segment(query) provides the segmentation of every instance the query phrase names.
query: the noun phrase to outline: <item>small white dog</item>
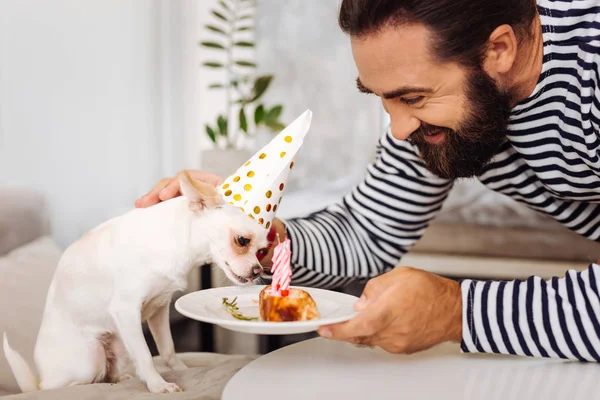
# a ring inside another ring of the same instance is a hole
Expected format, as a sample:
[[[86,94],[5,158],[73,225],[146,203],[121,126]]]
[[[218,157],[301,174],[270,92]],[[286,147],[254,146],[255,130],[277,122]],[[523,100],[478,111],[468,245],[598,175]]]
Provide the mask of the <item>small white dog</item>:
[[[131,376],[126,373],[132,363],[140,378],[152,393],[182,391],[176,384],[166,382],[156,370],[143,334],[142,322],[147,321],[160,354],[171,369],[187,368],[176,356],[169,324],[169,306],[173,292],[186,288],[188,275],[192,268],[208,263],[216,263],[234,283],[240,284],[253,280],[263,272],[255,253],[267,245],[266,230],[236,207],[224,203],[222,196],[210,185],[195,181],[185,172],[180,174],[181,196],[145,209],[136,209],[103,223],[66,249],[59,262],[48,292],[43,317],[34,352],[35,365],[39,374],[39,379],[20,355],[10,347],[4,333],[4,352],[20,388],[24,392],[100,382],[118,382]]]

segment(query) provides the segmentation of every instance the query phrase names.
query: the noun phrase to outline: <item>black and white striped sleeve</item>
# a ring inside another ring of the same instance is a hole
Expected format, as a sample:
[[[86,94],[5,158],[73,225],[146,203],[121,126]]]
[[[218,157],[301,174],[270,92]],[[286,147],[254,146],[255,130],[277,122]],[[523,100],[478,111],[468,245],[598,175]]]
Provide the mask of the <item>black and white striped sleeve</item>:
[[[355,279],[367,279],[381,274],[395,267],[401,257],[423,234],[430,221],[440,209],[452,186],[451,182],[438,178],[427,171],[411,145],[405,141],[397,141],[388,131],[379,141],[374,162],[368,166],[364,180],[339,202],[307,216],[284,221],[292,248],[293,284],[327,288],[338,287]]]
[[[600,265],[592,264],[586,270],[579,272],[569,270],[563,278],[555,277],[546,281],[538,277],[506,282],[463,280],[461,284],[463,300],[463,334],[461,348],[464,353],[494,353],[600,362]]]

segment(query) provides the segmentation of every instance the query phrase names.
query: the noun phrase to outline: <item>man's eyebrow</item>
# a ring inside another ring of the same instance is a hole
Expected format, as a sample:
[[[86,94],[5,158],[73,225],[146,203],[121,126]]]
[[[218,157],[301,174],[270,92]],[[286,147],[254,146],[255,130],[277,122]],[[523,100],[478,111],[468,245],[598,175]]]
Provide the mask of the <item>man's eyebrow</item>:
[[[414,93],[433,93],[433,89],[429,88],[421,87],[409,86],[405,86],[382,94],[385,99],[391,99],[403,96]],[[360,92],[370,94],[374,93],[374,92],[362,84],[359,77],[356,80],[357,87]]]
[[[360,78],[356,78],[356,84],[358,89],[361,93],[372,94],[374,93],[369,89],[364,86],[361,81]]]

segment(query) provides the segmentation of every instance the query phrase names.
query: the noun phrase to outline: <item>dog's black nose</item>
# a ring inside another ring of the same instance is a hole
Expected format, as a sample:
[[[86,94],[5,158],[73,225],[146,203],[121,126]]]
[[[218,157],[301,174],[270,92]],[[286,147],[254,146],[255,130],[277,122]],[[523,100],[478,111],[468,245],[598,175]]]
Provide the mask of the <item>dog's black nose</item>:
[[[253,267],[252,271],[254,275],[259,275],[263,273],[263,269],[262,266],[258,265],[257,265]]]

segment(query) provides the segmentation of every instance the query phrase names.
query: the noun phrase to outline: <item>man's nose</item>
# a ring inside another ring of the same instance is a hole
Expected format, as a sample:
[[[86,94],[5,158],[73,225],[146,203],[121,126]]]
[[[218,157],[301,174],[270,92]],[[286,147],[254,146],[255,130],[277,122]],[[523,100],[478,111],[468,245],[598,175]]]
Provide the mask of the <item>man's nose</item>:
[[[393,110],[390,114],[391,130],[393,137],[399,140],[404,140],[408,138],[411,134],[419,128],[421,123],[420,120],[413,116],[405,109],[398,108]]]

